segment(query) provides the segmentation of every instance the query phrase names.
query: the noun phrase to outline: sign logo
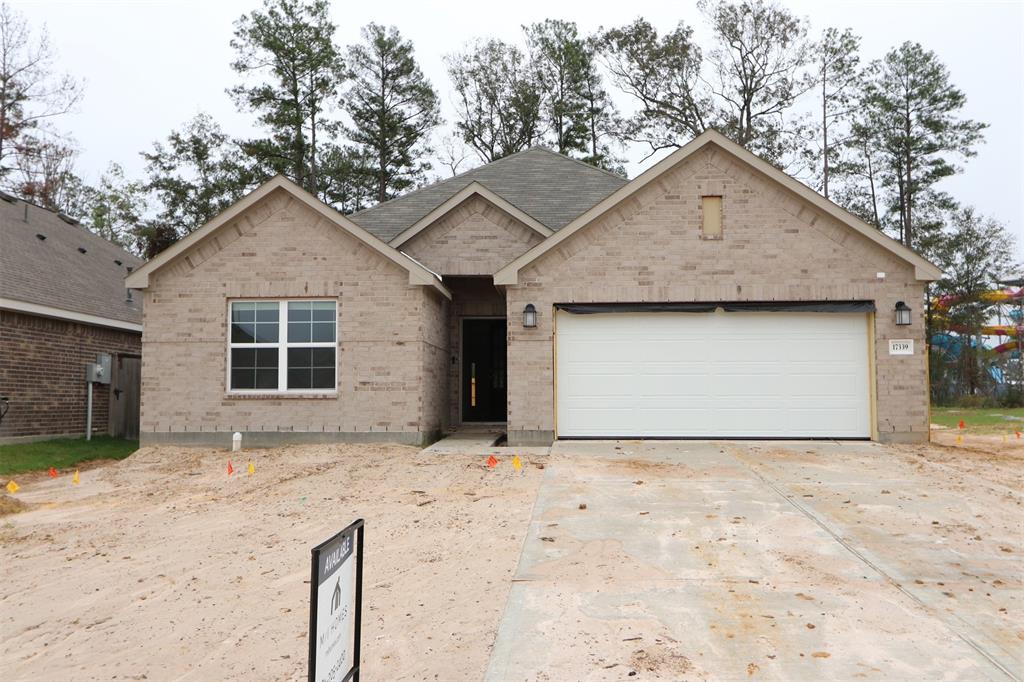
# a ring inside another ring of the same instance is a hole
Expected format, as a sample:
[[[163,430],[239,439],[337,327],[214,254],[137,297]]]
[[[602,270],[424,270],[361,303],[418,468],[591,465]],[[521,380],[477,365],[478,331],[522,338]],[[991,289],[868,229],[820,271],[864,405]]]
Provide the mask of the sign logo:
[[[340,577],[336,583],[332,596],[331,603],[331,615],[341,606],[341,601],[342,597],[340,583]]]

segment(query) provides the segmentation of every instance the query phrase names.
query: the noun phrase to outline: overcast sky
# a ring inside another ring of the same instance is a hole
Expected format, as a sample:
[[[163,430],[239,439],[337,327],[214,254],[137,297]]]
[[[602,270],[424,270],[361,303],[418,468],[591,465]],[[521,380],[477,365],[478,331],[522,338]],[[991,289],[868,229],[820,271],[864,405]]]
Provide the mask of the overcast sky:
[[[249,134],[251,115],[238,112],[224,90],[237,79],[230,68],[232,24],[237,17],[261,5],[263,0],[119,0],[12,0],[11,4],[37,28],[46,25],[64,70],[86,81],[86,93],[78,111],[56,123],[74,135],[83,149],[79,168],[88,181],[94,181],[111,160],[122,164],[130,177],[141,177],[143,164],[138,153],[202,110],[209,113],[234,135]],[[815,35],[827,26],[850,27],[863,38],[861,58],[868,62],[908,39],[936,52],[952,73],[952,81],[967,94],[966,116],[991,124],[977,156],[966,163],[964,173],[941,184],[957,198],[1006,223],[1018,238],[1018,253],[1024,258],[1024,19],[1024,1],[982,2],[785,0],[785,6],[809,19]],[[700,44],[708,45],[707,32],[694,2],[597,2],[593,0],[490,2],[467,2],[463,0],[355,2],[336,0],[332,12],[340,45],[359,41],[359,28],[369,22],[396,25],[414,44],[421,67],[442,95],[447,120],[452,118],[451,90],[442,58],[472,38],[487,35],[518,42],[522,24],[553,18],[575,21],[583,32],[628,23],[640,15],[665,32],[682,20],[694,26]],[[641,163],[642,149],[630,150],[628,170],[631,178],[656,161],[657,156]],[[629,101],[623,96],[616,99],[625,109]]]

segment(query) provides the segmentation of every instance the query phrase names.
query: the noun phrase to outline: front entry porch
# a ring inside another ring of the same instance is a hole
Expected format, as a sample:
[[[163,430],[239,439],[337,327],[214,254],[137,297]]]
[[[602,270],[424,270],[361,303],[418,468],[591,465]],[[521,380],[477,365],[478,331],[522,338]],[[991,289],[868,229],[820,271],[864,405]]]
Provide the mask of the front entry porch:
[[[449,430],[495,431],[503,434],[507,418],[507,330],[504,294],[494,286],[491,277],[445,277],[444,282],[452,293],[449,324],[451,360],[449,368]]]
[[[507,416],[506,387],[506,364],[507,346],[505,318],[489,318],[463,318],[461,337],[461,393],[460,402],[462,423],[505,423]]]

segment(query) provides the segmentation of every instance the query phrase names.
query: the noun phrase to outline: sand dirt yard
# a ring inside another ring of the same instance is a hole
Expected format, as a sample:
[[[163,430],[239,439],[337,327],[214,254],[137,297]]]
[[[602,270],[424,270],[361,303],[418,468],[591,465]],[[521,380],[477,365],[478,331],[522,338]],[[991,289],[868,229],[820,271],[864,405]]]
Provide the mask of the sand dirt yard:
[[[297,680],[306,677],[310,549],[361,515],[366,521],[363,639],[365,680],[468,680],[482,677],[506,599],[542,471],[528,460],[518,476],[508,462],[489,470],[483,457],[418,455],[415,448],[390,445],[308,446],[249,451],[234,459],[235,475],[228,477],[224,450],[144,448],[123,461],[81,471],[81,484],[73,487],[70,475],[18,477],[27,511],[0,517],[0,677],[4,680]],[[250,458],[257,470],[251,478],[246,471]]]
[[[1021,485],[1024,442],[940,433],[936,445],[906,446],[841,445],[570,443],[546,456],[526,457],[522,474],[513,472],[509,453],[491,470],[482,456],[429,454],[393,445],[305,446],[249,451],[233,459],[236,473],[228,477],[225,450],[145,447],[124,461],[83,469],[78,487],[69,475],[18,477],[26,510],[0,517],[0,677],[4,680],[300,680],[306,673],[310,548],[358,517],[366,518],[363,671],[365,680],[535,680],[822,679],[814,671],[862,671],[856,677],[891,679],[949,658],[968,667],[941,669],[939,678],[1004,677],[949,632],[958,630],[1008,654],[1008,668],[1024,646]],[[887,583],[785,500],[807,508],[854,550],[865,550],[892,574],[907,573],[903,586]],[[761,629],[726,623],[740,592],[769,610],[749,616]],[[648,611],[631,569],[642,559],[659,570]],[[644,471],[619,473],[623,456]],[[631,596],[618,606],[616,589]],[[859,655],[873,665],[856,669]],[[582,489],[589,507],[576,505]]]

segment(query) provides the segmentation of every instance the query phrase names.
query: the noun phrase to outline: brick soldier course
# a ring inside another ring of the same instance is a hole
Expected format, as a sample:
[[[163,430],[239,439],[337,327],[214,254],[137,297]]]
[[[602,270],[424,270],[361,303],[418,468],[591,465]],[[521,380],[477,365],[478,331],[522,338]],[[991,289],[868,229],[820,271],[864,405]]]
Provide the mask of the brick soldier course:
[[[462,320],[475,317],[507,318],[507,429],[510,443],[547,443],[556,437],[554,371],[554,303],[789,301],[873,301],[878,312],[873,315],[873,438],[889,442],[927,439],[928,407],[923,318],[916,309],[911,326],[896,328],[891,312],[896,301],[921,302],[926,282],[940,275],[932,265],[712,131],[706,133],[630,182],[545,150],[535,148],[346,218],[282,178],[277,178],[130,276],[127,284],[145,290],[142,401],[142,441],[227,444],[233,431],[243,431],[251,443],[347,440],[431,441],[465,417]],[[337,389],[315,395],[283,391],[240,394],[228,385],[229,303],[236,300],[323,299],[337,301]],[[701,239],[701,196],[722,196],[722,239]],[[886,338],[915,338],[914,356],[888,356]],[[527,303],[539,310],[537,328],[524,328],[521,315]]]

